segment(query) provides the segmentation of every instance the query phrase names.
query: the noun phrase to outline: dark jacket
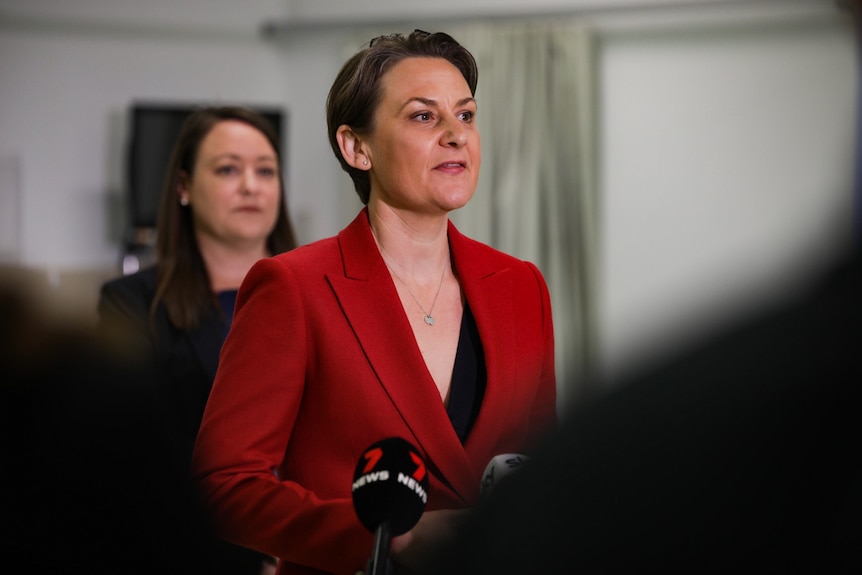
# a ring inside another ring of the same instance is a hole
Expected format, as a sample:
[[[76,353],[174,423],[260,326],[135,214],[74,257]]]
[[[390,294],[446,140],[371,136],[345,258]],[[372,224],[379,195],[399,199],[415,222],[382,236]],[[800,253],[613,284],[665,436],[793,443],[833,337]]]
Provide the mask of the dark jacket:
[[[218,365],[218,358],[228,324],[228,319],[220,317],[216,310],[204,317],[199,327],[191,331],[180,330],[172,325],[164,308],[159,309],[151,322],[149,316],[149,309],[154,298],[156,282],[156,269],[151,267],[130,275],[108,281],[102,286],[98,306],[100,321],[103,326],[118,330],[135,344],[142,346],[145,353],[152,353],[162,377],[162,390],[171,408],[171,418],[178,427],[183,444],[189,457]]]
[[[156,372],[155,391],[158,402],[155,415],[159,417],[171,440],[171,452],[165,455],[173,462],[172,469],[178,470],[178,481],[187,482],[192,449],[218,365],[219,354],[229,325],[229,319],[222,316],[215,307],[203,318],[199,327],[189,331],[177,329],[169,320],[164,308],[160,307],[151,321],[149,310],[155,294],[156,269],[151,267],[133,274],[108,281],[102,286],[98,306],[100,325],[103,329],[110,330],[118,337],[127,338],[129,343],[144,354],[152,354]],[[215,572],[234,575],[258,575],[266,555],[202,535],[201,551],[208,556],[201,561]]]

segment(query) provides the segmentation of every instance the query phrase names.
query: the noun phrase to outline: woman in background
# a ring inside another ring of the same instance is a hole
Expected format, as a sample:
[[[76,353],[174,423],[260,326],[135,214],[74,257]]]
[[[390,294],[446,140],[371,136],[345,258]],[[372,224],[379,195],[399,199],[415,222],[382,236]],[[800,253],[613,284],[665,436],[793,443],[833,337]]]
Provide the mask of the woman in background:
[[[528,453],[535,438],[556,425],[553,325],[548,289],[539,268],[463,236],[450,222],[448,213],[465,205],[475,192],[481,160],[480,137],[475,123],[477,70],[472,54],[446,33],[380,36],[346,62],[331,87],[327,104],[328,133],[333,150],[365,206],[339,235],[255,263],[239,290],[235,320],[225,346],[193,454],[192,472],[216,527],[225,538],[279,557],[280,574],[352,574],[365,569],[374,541],[354,511],[351,487],[357,464],[371,445],[391,436],[407,439],[420,453],[428,478],[427,507],[413,528],[391,540],[392,558],[400,574],[420,566],[479,497],[482,472],[492,458],[503,453]]]
[[[173,150],[157,220],[156,263],[145,270],[106,282],[102,287],[98,307],[102,326],[119,334],[153,355],[163,386],[167,425],[176,430],[178,468],[187,470],[192,448],[217,368],[220,350],[231,324],[237,290],[251,266],[260,259],[288,251],[297,246],[286,206],[279,147],[273,126],[260,114],[242,107],[210,107],[195,111],[186,119]],[[224,548],[219,569],[226,573],[261,573],[262,554],[231,546]]]

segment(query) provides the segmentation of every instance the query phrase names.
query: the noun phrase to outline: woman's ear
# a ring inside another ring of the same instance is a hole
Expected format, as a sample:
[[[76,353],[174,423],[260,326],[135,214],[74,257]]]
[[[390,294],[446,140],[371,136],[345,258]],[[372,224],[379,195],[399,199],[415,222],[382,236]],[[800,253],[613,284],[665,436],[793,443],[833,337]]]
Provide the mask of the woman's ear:
[[[362,170],[368,170],[370,167],[370,162],[365,149],[366,144],[348,125],[341,125],[336,132],[336,138],[342,155],[349,166]]]

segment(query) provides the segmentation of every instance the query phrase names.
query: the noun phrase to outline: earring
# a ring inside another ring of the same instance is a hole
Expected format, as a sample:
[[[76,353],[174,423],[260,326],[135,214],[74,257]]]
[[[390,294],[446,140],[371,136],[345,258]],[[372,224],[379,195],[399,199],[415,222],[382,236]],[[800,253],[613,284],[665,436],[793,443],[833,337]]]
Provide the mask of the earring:
[[[180,200],[180,204],[183,206],[188,206],[189,202],[187,198],[188,197],[181,197]]]
[[[367,160],[363,160],[363,165],[368,165],[368,161]]]

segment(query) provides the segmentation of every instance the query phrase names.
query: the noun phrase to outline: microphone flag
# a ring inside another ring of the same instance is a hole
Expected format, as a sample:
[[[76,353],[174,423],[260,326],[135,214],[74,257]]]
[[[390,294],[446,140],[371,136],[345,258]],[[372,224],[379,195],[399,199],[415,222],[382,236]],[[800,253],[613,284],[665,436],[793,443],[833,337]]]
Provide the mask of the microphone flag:
[[[375,532],[380,525],[386,523],[393,536],[405,533],[416,524],[424,511],[427,502],[428,478],[424,461],[416,448],[405,439],[398,437],[390,437],[377,442],[367,448],[357,463],[353,479],[352,494],[354,508],[361,523],[370,531]]]

